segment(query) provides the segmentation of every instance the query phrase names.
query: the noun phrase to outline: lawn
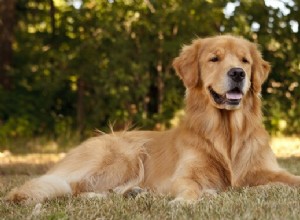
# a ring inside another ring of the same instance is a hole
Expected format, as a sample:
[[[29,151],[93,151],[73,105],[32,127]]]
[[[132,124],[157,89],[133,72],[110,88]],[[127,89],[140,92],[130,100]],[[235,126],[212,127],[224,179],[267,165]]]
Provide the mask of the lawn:
[[[61,154],[31,154],[19,156],[6,154],[0,154],[0,219],[299,219],[300,213],[300,188],[294,188],[276,185],[250,188],[231,189],[226,192],[221,193],[214,197],[206,197],[201,200],[195,205],[173,206],[168,203],[173,198],[156,195],[147,194],[136,198],[125,198],[119,195],[111,194],[107,198],[103,199],[96,198],[92,199],[86,199],[78,197],[67,197],[51,201],[36,205],[24,205],[12,204],[5,202],[3,198],[10,188],[19,185],[28,179],[43,173],[56,161],[65,155]],[[292,173],[300,175],[300,140],[293,138],[274,138],[271,143],[273,150],[279,158],[279,163]]]

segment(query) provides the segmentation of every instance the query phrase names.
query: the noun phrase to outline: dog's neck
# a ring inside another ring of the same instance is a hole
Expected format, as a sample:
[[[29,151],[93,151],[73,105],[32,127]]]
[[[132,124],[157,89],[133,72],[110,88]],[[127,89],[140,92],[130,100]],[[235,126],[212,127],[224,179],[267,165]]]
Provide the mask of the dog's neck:
[[[261,102],[259,97],[249,91],[245,96],[241,104],[240,109],[235,110],[231,110],[219,109],[212,105],[209,99],[202,89],[198,88],[193,88],[192,91],[187,91],[186,100],[185,116],[182,122],[184,126],[192,131],[202,135],[209,139],[215,139],[214,135],[219,131],[220,132],[225,133],[230,136],[238,135],[241,133],[247,133],[251,127],[256,128],[257,126],[261,126],[262,122],[261,106]],[[250,127],[249,124],[255,125]]]
[[[212,105],[206,93],[205,95],[203,89],[197,88],[193,88],[193,91],[187,91],[186,100],[186,106],[185,110],[186,114],[182,121],[183,127],[201,137],[212,143],[215,147],[219,147],[227,151],[229,158],[233,159],[236,150],[233,149],[237,142],[242,142],[241,137],[247,139],[253,132],[257,128],[262,126],[261,102],[259,97],[249,91],[245,96],[240,108],[236,110],[229,110],[219,109]]]

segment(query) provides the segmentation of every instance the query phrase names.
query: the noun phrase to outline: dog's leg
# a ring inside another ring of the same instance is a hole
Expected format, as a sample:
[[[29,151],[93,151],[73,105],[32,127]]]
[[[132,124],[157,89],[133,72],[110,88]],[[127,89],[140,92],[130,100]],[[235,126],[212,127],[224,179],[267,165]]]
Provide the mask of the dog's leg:
[[[172,195],[176,196],[175,197],[175,199],[170,203],[192,203],[196,202],[199,198],[201,194],[201,190],[199,184],[194,181],[191,179],[185,178],[181,178],[177,180],[176,179],[172,186]]]
[[[300,186],[300,176],[296,176],[286,171],[282,170],[275,171],[267,170],[258,170],[260,171],[255,171],[249,172],[249,173],[245,178],[242,185],[246,185],[253,186],[264,185],[272,183],[279,183],[291,186]]]
[[[46,199],[50,199],[52,198],[70,194],[72,193],[71,187],[70,186],[65,180],[58,176],[52,175],[45,175],[38,178],[30,180],[20,187],[14,189],[7,195],[6,200],[14,202],[20,202],[25,201],[29,203],[36,203],[44,201]]]
[[[44,176],[28,181],[22,186],[11,191],[7,197],[7,200],[15,202],[28,201],[37,202],[69,194],[78,194],[91,192],[100,193],[117,188],[120,192],[124,192],[133,187],[138,185],[144,178],[143,155],[144,155],[143,146],[145,140],[132,142],[121,136],[106,135],[98,138],[93,138],[83,143],[78,147],[73,150],[61,161],[57,164]]]
[[[138,156],[130,160],[127,157],[121,158],[121,156],[116,158],[114,162],[107,166],[96,167],[91,171],[89,176],[85,176],[85,177],[77,181],[75,181],[70,184],[74,195],[79,195],[79,194],[92,192],[97,193],[101,193],[105,192],[112,191],[118,194],[125,194],[129,191],[135,187],[139,186],[144,177],[144,169],[142,160]]]

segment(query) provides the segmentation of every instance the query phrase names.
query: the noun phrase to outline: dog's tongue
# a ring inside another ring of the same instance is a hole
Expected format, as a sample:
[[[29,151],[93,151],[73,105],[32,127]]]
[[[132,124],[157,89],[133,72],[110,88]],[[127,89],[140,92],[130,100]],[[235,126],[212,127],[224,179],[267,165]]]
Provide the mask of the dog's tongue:
[[[231,92],[227,92],[226,94],[226,98],[232,100],[237,100],[242,99],[242,93]]]

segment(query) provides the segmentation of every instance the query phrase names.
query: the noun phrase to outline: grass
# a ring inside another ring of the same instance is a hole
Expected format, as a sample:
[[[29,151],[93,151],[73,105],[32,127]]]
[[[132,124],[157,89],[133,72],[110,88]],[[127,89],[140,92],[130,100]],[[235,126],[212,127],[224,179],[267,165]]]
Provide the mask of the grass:
[[[175,206],[169,205],[170,197],[148,194],[144,196],[136,198],[125,198],[119,195],[113,194],[104,199],[86,199],[78,197],[66,197],[46,202],[42,204],[34,205],[25,205],[11,204],[4,201],[5,194],[12,188],[35,176],[42,174],[55,162],[61,158],[64,154],[39,154],[17,155],[10,155],[8,153],[0,155],[0,219],[102,219],[193,219],[299,219],[300,213],[300,188],[294,188],[276,185],[247,188],[231,189],[212,198],[205,197],[195,205],[191,205]],[[276,138],[272,140],[272,147],[274,151],[279,158],[279,164],[293,173],[300,175],[300,159],[299,154],[300,144],[300,140],[295,138]]]

